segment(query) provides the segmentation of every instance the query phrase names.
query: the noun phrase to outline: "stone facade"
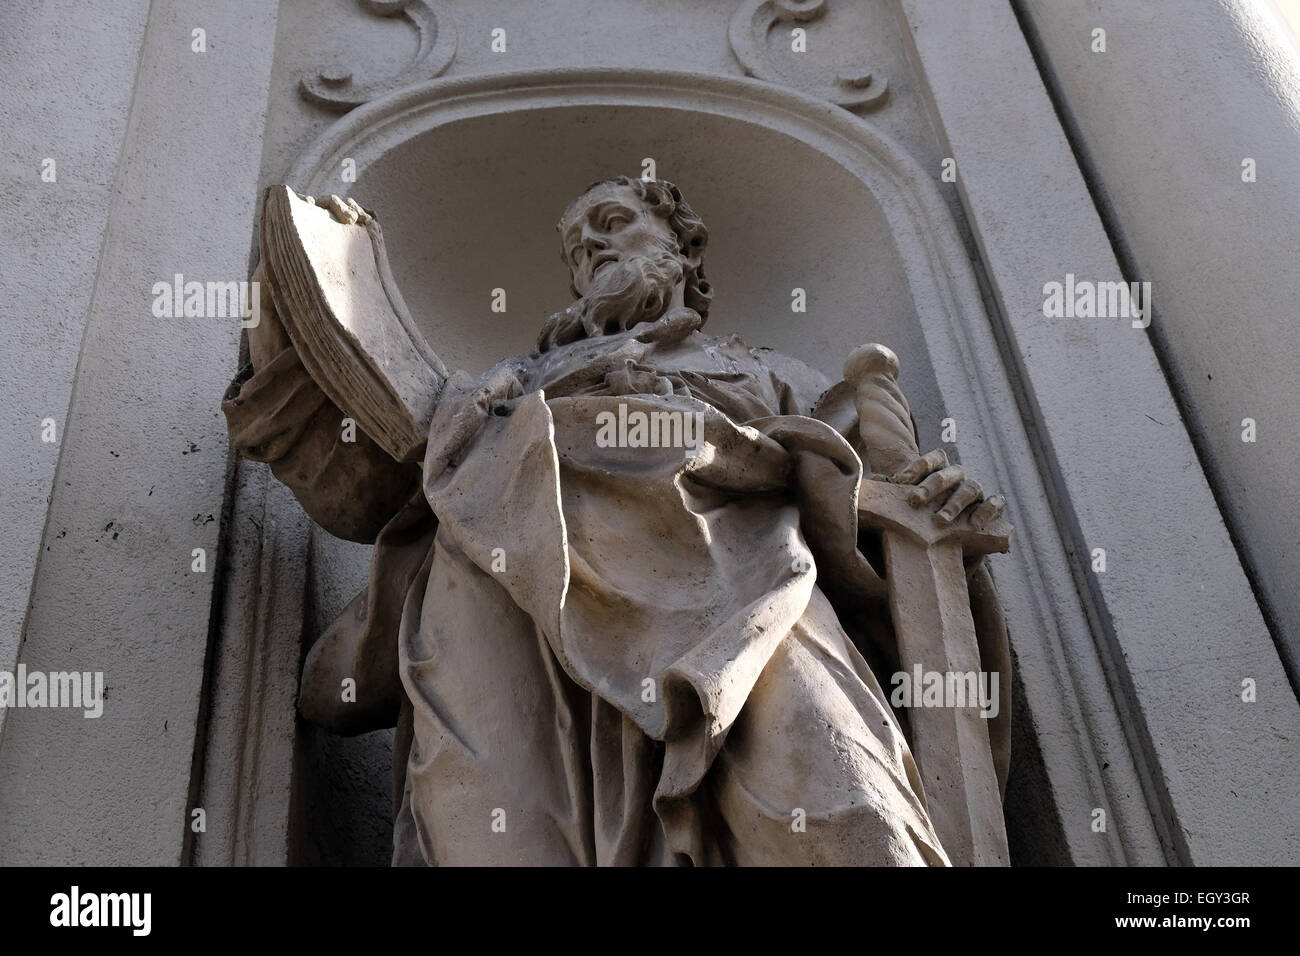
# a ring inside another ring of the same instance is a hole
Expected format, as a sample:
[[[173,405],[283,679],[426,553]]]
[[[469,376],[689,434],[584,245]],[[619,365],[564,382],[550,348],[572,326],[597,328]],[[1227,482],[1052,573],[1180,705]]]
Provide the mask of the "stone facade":
[[[394,271],[412,311],[449,365],[474,371],[530,346],[539,320],[567,299],[551,228],[562,205],[594,179],[647,171],[681,184],[714,233],[709,272],[738,334],[836,374],[849,344],[887,341],[900,355],[922,448],[941,446],[1010,501],[1017,544],[993,565],[1016,665],[1015,732],[1005,811],[1012,863],[1135,864],[1300,862],[1300,710],[1295,691],[1294,476],[1289,367],[1295,214],[1294,52],[1270,3],[1209,0],[1187,17],[1177,5],[984,0],[956,5],[913,0],[586,0],[526,5],[497,0],[226,4],[54,1],[0,13],[9,238],[0,272],[12,366],[4,390],[0,669],[103,672],[104,716],[87,720],[80,710],[0,709],[0,863],[385,863],[392,853],[391,733],[333,738],[294,715],[301,657],[364,583],[370,548],[324,535],[263,466],[234,460],[217,403],[242,360],[238,320],[158,315],[156,283],[244,281],[251,271],[260,190],[283,181],[302,193],[354,195],[383,219]],[[1048,317],[1044,288],[1069,276],[1096,283],[1151,281],[1154,309],[1139,318]],[[791,313],[792,289],[804,289],[807,312]],[[496,288],[509,295],[505,314],[490,308]]]

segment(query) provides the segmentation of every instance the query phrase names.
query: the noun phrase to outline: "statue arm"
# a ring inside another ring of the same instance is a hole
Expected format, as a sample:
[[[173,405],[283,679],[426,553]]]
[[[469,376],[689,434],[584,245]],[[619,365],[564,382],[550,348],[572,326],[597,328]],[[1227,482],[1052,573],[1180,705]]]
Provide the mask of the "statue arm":
[[[370,543],[419,486],[419,464],[396,461],[346,417],[310,377],[277,317],[264,269],[259,265],[253,277],[260,292],[260,321],[248,330],[251,364],[237,376],[222,405],[234,445],[245,458],[268,463],[275,477],[289,488],[310,516],[331,534],[349,540]]]

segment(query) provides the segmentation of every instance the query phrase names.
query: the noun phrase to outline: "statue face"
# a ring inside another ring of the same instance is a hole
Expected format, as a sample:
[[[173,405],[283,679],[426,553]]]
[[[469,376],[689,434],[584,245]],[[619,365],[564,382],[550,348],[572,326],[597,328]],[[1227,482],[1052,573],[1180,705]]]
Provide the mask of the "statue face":
[[[580,296],[585,296],[591,289],[595,280],[621,260],[662,257],[667,249],[676,252],[677,240],[666,221],[652,212],[650,207],[631,187],[606,185],[596,188],[586,195],[569,211],[562,224],[562,240],[574,287]]]

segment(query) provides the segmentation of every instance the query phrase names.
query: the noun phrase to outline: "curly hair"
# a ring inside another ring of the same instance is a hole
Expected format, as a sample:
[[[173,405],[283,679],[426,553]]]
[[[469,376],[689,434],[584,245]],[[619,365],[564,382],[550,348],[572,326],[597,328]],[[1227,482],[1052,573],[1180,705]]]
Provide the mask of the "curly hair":
[[[664,219],[676,238],[679,254],[682,258],[685,278],[684,305],[696,311],[702,319],[706,319],[712,297],[712,288],[705,278],[702,262],[708,239],[708,232],[702,220],[684,199],[678,187],[668,181],[659,179],[648,180],[625,176],[618,176],[593,183],[567,206],[555,228],[562,232],[562,225],[570,210],[592,191],[602,186],[621,186],[630,188],[651,207],[652,212]],[[565,251],[561,250],[561,259],[569,266]],[[579,293],[571,287],[575,296]]]

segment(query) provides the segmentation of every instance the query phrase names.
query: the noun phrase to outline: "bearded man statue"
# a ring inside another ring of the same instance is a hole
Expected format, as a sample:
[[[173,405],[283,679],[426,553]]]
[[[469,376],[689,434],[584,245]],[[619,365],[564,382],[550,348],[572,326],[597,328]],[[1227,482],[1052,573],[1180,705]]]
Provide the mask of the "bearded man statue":
[[[934,828],[907,735],[906,713],[893,710],[881,686],[898,667],[878,535],[857,526],[856,490],[874,456],[848,389],[791,357],[703,334],[713,292],[702,267],[708,232],[676,187],[666,181],[617,178],[595,184],[566,208],[557,226],[576,301],[544,322],[535,352],[501,362],[481,376],[452,374],[437,404],[423,463],[397,463],[365,436],[340,440],[343,416],[307,374],[264,295],[261,324],[249,333],[253,374],[240,376],[224,406],[237,449],[269,465],[319,524],[339,537],[376,543],[369,585],[309,651],[298,704],[304,717],[343,735],[396,726],[394,864],[691,865],[944,865],[949,861]],[[916,485],[911,502],[945,520],[993,521],[1004,507],[937,451],[892,469],[891,480]],[[982,667],[998,675],[1003,709],[988,725],[999,787],[1006,785],[1010,672],[1003,619],[982,561],[967,568]],[[326,206],[343,222],[367,215],[354,203],[331,197]],[[900,391],[891,399],[902,428],[915,431]],[[341,701],[339,686],[355,680],[356,700]]]

